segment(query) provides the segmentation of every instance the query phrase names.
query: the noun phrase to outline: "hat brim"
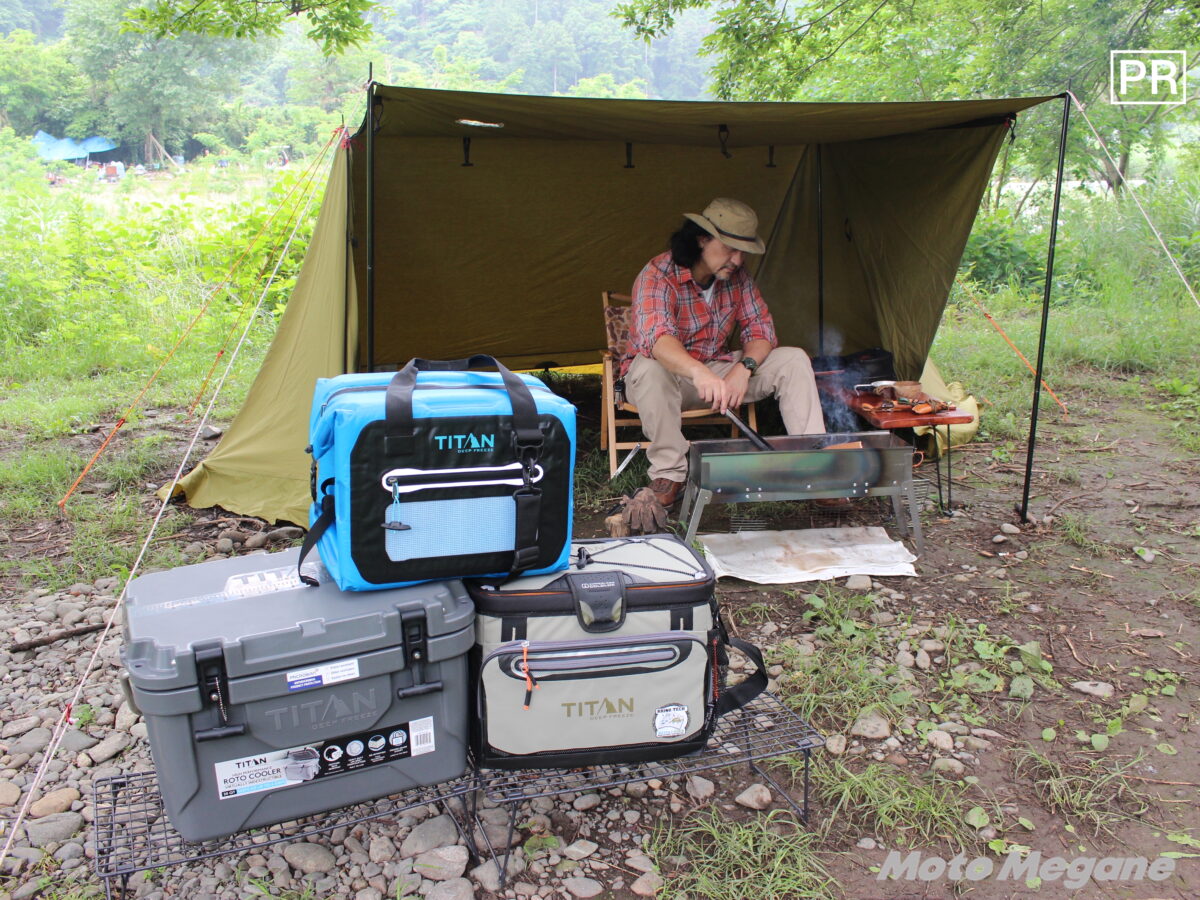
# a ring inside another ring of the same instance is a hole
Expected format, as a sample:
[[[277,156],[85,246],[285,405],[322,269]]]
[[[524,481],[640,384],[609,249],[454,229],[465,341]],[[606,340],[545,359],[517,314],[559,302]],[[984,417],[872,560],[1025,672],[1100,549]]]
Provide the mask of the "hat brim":
[[[761,238],[755,237],[752,241],[734,237],[721,232],[712,222],[701,214],[685,213],[685,218],[693,222],[726,245],[734,249],[753,254],[765,254],[765,245]]]

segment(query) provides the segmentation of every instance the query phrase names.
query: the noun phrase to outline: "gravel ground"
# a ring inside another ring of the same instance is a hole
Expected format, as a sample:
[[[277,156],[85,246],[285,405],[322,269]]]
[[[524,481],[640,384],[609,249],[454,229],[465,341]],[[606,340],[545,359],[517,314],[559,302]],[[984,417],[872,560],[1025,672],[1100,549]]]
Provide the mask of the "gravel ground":
[[[722,798],[714,781],[695,775],[682,780],[653,780],[597,793],[568,794],[528,801],[519,809],[506,891],[499,891],[498,863],[471,861],[456,822],[439,805],[429,804],[375,820],[257,848],[281,832],[268,830],[238,837],[242,849],[226,856],[136,873],[129,882],[133,896],[150,900],[172,896],[195,898],[287,897],[312,896],[378,900],[419,895],[434,900],[468,900],[472,898],[568,898],[653,896],[662,881],[643,849],[656,817]],[[119,627],[105,641],[82,697],[82,705],[52,760],[3,869],[0,897],[67,896],[72,882],[96,890],[93,785],[100,778],[153,769],[144,721],[126,703],[119,685]],[[0,607],[0,629],[8,638],[0,652],[0,706],[6,708],[0,738],[0,817],[5,818],[5,839],[43,761],[53,730],[95,650],[99,631],[12,653],[11,647],[69,629],[102,624],[116,602],[117,579],[104,579],[56,593],[36,589]],[[478,821],[492,846],[502,847],[508,837],[508,811],[482,799]],[[766,809],[774,800],[765,785],[730,788],[728,798],[749,809]],[[370,805],[337,814],[345,820],[372,812]]]

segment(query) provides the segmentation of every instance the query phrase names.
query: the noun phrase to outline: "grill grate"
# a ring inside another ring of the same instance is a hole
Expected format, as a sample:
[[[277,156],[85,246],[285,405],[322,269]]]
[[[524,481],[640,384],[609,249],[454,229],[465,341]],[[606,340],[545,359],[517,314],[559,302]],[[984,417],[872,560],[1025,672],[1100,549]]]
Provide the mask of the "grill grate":
[[[191,862],[265,846],[397,814],[425,804],[442,802],[468,793],[475,788],[474,777],[469,775],[431,787],[417,789],[330,813],[315,814],[292,822],[238,834],[228,838],[189,843],[175,831],[166,818],[155,771],[144,771],[97,779],[94,786],[94,810],[95,871],[100,878],[106,879],[146,869]]]
[[[773,695],[764,693],[745,707],[722,718],[706,748],[694,754],[658,762],[597,766],[581,769],[505,770],[481,770],[483,787],[488,797],[496,802],[507,803],[563,793],[605,789],[652,778],[667,779],[706,770],[796,753],[807,753],[823,745],[825,740],[815,729],[786,707]]]

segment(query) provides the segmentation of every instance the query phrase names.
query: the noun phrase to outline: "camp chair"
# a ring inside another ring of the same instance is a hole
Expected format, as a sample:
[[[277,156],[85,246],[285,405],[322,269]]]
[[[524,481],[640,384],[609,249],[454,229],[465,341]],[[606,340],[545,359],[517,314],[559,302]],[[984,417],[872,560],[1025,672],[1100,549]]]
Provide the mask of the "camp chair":
[[[634,440],[618,441],[617,428],[642,427],[636,406],[625,400],[623,380],[616,378],[616,373],[627,349],[632,298],[627,295],[606,291],[602,295],[607,346],[602,353],[603,375],[603,393],[601,407],[601,450],[608,450],[611,479],[618,467],[618,451],[632,449],[647,442]],[[683,410],[682,417],[685,425],[726,425],[730,422],[725,416],[713,413],[710,409]],[[757,428],[756,405],[749,402],[742,407],[742,417],[752,429]],[[731,437],[740,437],[736,426],[731,426]]]

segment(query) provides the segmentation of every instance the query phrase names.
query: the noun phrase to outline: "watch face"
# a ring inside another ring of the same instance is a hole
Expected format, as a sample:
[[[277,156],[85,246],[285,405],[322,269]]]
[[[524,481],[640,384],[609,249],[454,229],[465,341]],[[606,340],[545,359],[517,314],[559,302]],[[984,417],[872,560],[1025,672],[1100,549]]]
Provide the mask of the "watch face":
[[[744,357],[739,361],[752,373],[758,368],[758,362],[751,357]]]

